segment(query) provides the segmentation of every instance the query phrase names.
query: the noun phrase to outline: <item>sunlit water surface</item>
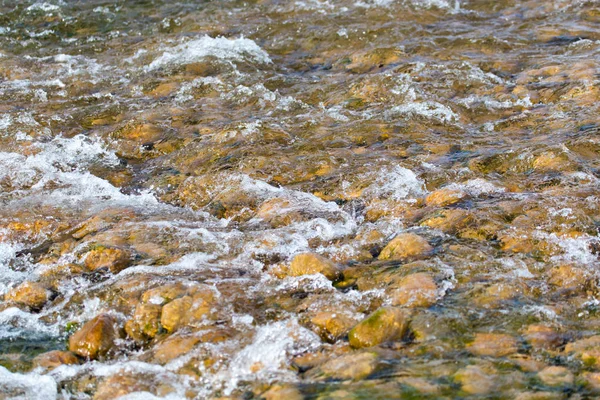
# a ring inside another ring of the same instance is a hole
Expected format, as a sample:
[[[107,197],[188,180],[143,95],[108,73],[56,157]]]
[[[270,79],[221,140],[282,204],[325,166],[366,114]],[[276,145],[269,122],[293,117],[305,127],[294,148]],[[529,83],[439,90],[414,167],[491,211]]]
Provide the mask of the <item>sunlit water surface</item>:
[[[0,297],[26,281],[41,283],[51,295],[39,310],[5,299],[0,308],[0,398],[41,399],[269,398],[292,399],[454,398],[458,397],[544,399],[593,396],[600,387],[600,340],[584,354],[569,351],[568,344],[598,334],[598,259],[600,120],[600,4],[595,1],[373,0],[237,1],[4,1],[0,1]],[[132,319],[145,291],[168,284],[211,290],[214,299],[206,316],[172,333],[161,327],[155,337],[137,341],[122,332],[107,356],[50,369],[34,366],[33,357],[52,350],[67,350],[69,336],[84,323],[103,313],[111,316],[121,330]],[[389,285],[414,272],[427,272],[437,287],[435,303],[411,309],[410,334],[368,349],[350,349],[346,332],[334,335],[318,324],[319,311],[355,325],[379,307],[391,304]],[[343,276],[333,283],[322,275],[288,276],[281,272],[295,255],[311,250],[337,262]],[[424,237],[434,250],[419,259],[378,260],[379,251],[398,233],[408,231]],[[123,250],[130,256],[128,269],[90,272],[86,257],[99,246]],[[483,332],[514,338],[515,348],[489,354],[473,349],[472,342]],[[173,337],[188,340],[180,353],[160,351]],[[446,203],[427,196],[441,188],[459,197]]]

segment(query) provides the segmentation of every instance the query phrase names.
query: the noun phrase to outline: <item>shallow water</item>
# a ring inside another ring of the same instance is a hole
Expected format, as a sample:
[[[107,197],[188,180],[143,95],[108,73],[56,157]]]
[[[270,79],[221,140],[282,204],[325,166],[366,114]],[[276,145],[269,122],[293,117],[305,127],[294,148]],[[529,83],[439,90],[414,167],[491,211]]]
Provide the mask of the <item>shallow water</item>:
[[[600,4],[595,1],[344,0],[179,2],[175,1],[27,1],[0,1],[0,297],[0,398],[83,399],[278,398],[282,399],[437,398],[551,399],[594,397],[600,392],[598,293],[599,212]],[[109,352],[93,360],[79,356],[73,364],[46,368],[33,358],[48,351],[68,349],[70,336],[97,315],[109,315],[118,329]],[[359,350],[349,345],[348,331],[383,305],[410,312],[407,333]],[[166,321],[152,321],[140,328],[157,330],[134,338],[128,326],[145,306],[164,309],[174,300],[162,292],[173,287],[175,300],[202,294],[206,300],[204,314],[171,330]],[[294,276],[288,267],[294,255],[314,252],[334,261],[340,272],[331,280],[319,273]],[[431,248],[422,254],[386,260],[381,251],[397,235],[406,231],[423,237]],[[434,279],[433,297],[425,304],[397,301],[397,290],[416,272]],[[36,307],[11,295],[23,282],[37,282],[48,297]],[[110,248],[127,256],[118,269],[94,268],[93,255]]]

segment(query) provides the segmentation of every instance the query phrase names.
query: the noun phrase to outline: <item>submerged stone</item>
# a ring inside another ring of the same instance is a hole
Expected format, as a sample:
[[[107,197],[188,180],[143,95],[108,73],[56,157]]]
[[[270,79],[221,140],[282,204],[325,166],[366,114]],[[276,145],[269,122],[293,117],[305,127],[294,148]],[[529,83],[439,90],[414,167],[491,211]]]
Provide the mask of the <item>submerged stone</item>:
[[[551,366],[544,369],[538,373],[539,379],[545,384],[551,386],[569,386],[573,384],[575,379],[573,373],[565,367],[559,366]]]
[[[322,274],[329,279],[332,280],[339,278],[340,274],[340,270],[334,262],[324,257],[314,253],[303,253],[295,256],[292,260],[289,266],[289,275],[294,276],[299,276],[318,273]]]
[[[594,336],[569,343],[565,347],[564,352],[568,354],[572,354],[583,361],[586,365],[595,366],[600,366],[600,336]]]
[[[401,340],[408,331],[410,312],[399,308],[391,307],[382,307],[371,314],[353,328],[348,334],[350,345],[355,348],[371,347],[391,340]]]
[[[475,355],[497,357],[503,357],[517,352],[518,350],[517,342],[515,338],[507,334],[487,333],[479,333],[475,335],[475,340],[467,346],[468,350]]]
[[[396,306],[419,307],[428,307],[435,303],[438,293],[437,286],[431,275],[424,273],[417,273],[413,274],[410,274],[401,279],[396,285],[394,285],[390,295],[392,299],[392,305]]]
[[[32,361],[33,367],[40,367],[46,369],[53,369],[62,365],[71,365],[79,363],[79,359],[70,351],[65,351],[56,350],[44,353],[43,353],[35,357]]]
[[[443,207],[457,203],[467,197],[466,193],[458,189],[443,188],[435,191],[429,194],[426,198],[426,204],[433,206]]]
[[[454,375],[454,379],[461,384],[461,389],[468,394],[477,395],[485,395],[493,391],[496,385],[495,376],[489,372],[475,365],[470,365],[460,370]]]
[[[411,233],[402,233],[398,235],[383,248],[378,258],[381,260],[400,259],[411,257],[417,257],[429,254],[433,249],[426,239],[418,235]]]
[[[367,352],[363,352],[359,353],[353,353],[340,356],[327,362],[319,368],[325,376],[330,379],[353,380],[359,380],[365,378],[375,371],[378,358],[376,354]]]

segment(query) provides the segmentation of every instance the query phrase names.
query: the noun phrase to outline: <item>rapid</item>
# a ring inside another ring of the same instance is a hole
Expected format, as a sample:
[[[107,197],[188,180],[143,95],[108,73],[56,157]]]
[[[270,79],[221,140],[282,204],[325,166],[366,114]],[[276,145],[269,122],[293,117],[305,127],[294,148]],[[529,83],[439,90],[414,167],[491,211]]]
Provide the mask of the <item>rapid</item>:
[[[0,399],[289,399],[585,399],[600,395],[600,5],[599,1],[377,0],[228,0],[214,1],[0,0]]]

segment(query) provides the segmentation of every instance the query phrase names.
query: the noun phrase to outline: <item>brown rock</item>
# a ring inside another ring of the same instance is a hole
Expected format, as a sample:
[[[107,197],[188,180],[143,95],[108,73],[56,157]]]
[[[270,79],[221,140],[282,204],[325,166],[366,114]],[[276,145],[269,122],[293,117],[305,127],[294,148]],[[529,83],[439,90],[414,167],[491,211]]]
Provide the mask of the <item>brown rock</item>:
[[[349,333],[349,341],[351,346],[355,348],[371,347],[387,341],[400,339],[407,333],[409,322],[409,312],[403,309],[392,307],[382,307],[374,312],[354,327]]]
[[[555,286],[562,291],[572,292],[584,289],[589,279],[589,275],[584,269],[568,265],[564,265],[553,268],[549,271],[549,283]]]
[[[401,233],[388,243],[381,252],[378,258],[381,260],[398,259],[428,255],[433,249],[423,237],[412,233]]]
[[[454,375],[454,379],[461,384],[462,390],[470,394],[477,395],[483,395],[492,391],[495,387],[495,383],[493,375],[479,367],[474,365],[470,365],[460,370]]]
[[[533,162],[532,166],[534,170],[542,172],[555,171],[560,171],[567,170],[573,168],[573,165],[570,163],[566,154],[562,154],[558,155],[552,152],[544,152],[536,157]]]
[[[431,193],[427,196],[425,200],[427,205],[434,206],[442,207],[453,204],[457,203],[466,197],[466,193],[458,189],[441,188]]]
[[[479,306],[489,308],[498,306],[498,304],[504,301],[512,299],[522,293],[522,289],[509,283],[500,282],[502,283],[494,283],[487,287],[485,291],[473,299],[473,302]]]
[[[170,284],[162,285],[146,291],[142,296],[142,302],[147,303],[164,305],[164,304],[169,302],[186,294],[188,288],[181,283],[172,283]]]
[[[74,233],[72,233],[72,237],[76,239],[81,239],[86,236],[92,233],[97,232],[110,227],[111,223],[105,220],[99,216],[95,216],[85,221],[76,227],[74,228],[76,229]]]
[[[182,326],[193,325],[203,320],[205,316],[209,314],[215,299],[215,294],[211,287],[207,285],[199,285],[188,288],[187,295],[175,299],[163,306],[161,318],[161,325],[170,332],[173,332]]]
[[[53,369],[59,366],[64,365],[70,365],[79,363],[79,359],[72,353],[68,351],[62,351],[57,350],[43,353],[35,357],[32,361],[34,367],[39,367],[47,369]]]
[[[152,124],[129,124],[115,133],[117,137],[133,141],[144,143],[155,141],[161,138],[163,131],[160,127]]]
[[[506,334],[484,333],[480,333],[476,334],[474,342],[470,344],[467,348],[470,352],[476,355],[482,356],[501,357],[516,353],[518,349],[516,338]]]
[[[260,398],[267,400],[302,400],[305,398],[302,394],[299,389],[289,384],[279,385],[281,384],[276,384],[270,388],[265,392],[261,394]]]
[[[295,209],[289,200],[282,198],[273,198],[262,203],[256,213],[256,216],[270,223],[274,227],[286,226],[292,223],[300,221],[303,219],[302,215],[299,210]]]
[[[342,313],[337,312],[321,311],[311,318],[311,323],[317,327],[319,331],[326,339],[334,341],[344,335],[355,325],[356,321]]]
[[[535,245],[532,240],[526,235],[520,234],[516,232],[509,231],[496,235],[500,241],[501,249],[505,251],[510,251],[516,253],[529,253],[535,250]]]
[[[553,349],[557,347],[561,344],[562,340],[560,335],[551,328],[547,326],[538,324],[533,324],[528,327],[524,334],[527,341],[533,348],[538,349]]]
[[[409,386],[413,389],[421,393],[428,395],[439,395],[441,391],[440,386],[433,383],[425,379],[417,377],[402,377],[397,380],[403,385]]]
[[[130,337],[137,341],[142,341],[153,338],[158,334],[160,327],[160,322],[162,307],[156,304],[149,304],[139,303],[133,316],[125,325],[125,330]]]
[[[295,256],[290,264],[288,272],[292,276],[297,276],[320,273],[331,280],[335,280],[341,275],[337,265],[330,260],[315,253],[303,253]]]
[[[581,376],[581,377],[585,383],[586,387],[596,392],[600,391],[600,372],[584,372]]]
[[[192,307],[193,301],[192,296],[185,296],[180,298],[179,298],[172,301],[163,306],[162,313],[160,321],[162,326],[169,332],[173,332],[179,328],[185,317],[186,312]]]
[[[155,360],[164,364],[180,356],[189,352],[200,340],[200,338],[193,336],[171,336],[155,346],[153,350]]]
[[[178,84],[175,82],[166,82],[160,84],[150,92],[151,95],[155,97],[164,97],[169,96],[176,92],[178,89]]]
[[[435,303],[437,295],[437,287],[432,277],[426,273],[416,273],[405,276],[391,293],[392,305],[397,306],[422,307],[427,307]]]
[[[358,51],[350,56],[351,63],[347,65],[343,64],[346,69],[355,73],[363,73],[390,64],[397,63],[402,59],[403,53],[401,50],[393,47],[384,47],[382,48],[377,48],[367,51]]]
[[[536,392],[522,392],[516,395],[515,400],[565,400],[566,398],[564,394],[555,392],[543,391],[538,391]]]
[[[124,397],[128,394],[135,392],[149,391],[155,382],[148,376],[136,376],[129,373],[119,373],[108,377],[99,384],[92,400],[111,400]]]
[[[431,228],[438,229],[446,233],[455,233],[460,230],[467,227],[473,220],[473,216],[468,211],[459,209],[445,209],[447,210],[442,210],[428,217],[424,221],[420,222],[422,226],[427,226]]]
[[[49,296],[49,291],[39,283],[27,281],[9,291],[5,296],[5,301],[12,301],[16,303],[24,305],[33,309],[41,309],[48,300]]]
[[[377,356],[375,353],[365,352],[360,353],[350,353],[331,360],[322,365],[320,369],[328,378],[347,380],[360,380],[365,378],[371,374],[375,369],[377,365]]]
[[[113,273],[118,273],[129,266],[131,262],[131,254],[127,251],[116,248],[110,248],[102,246],[99,246],[88,252],[85,261],[85,266],[92,271],[102,268],[108,268]]]
[[[560,366],[551,366],[544,369],[538,373],[538,377],[539,377],[541,381],[550,386],[568,386],[574,384],[574,375],[567,368]]]
[[[600,366],[600,335],[596,335],[588,338],[569,343],[565,347],[565,353],[573,353],[577,357],[581,359],[585,364],[593,366]]]
[[[115,320],[109,315],[105,314],[101,314],[88,322],[70,337],[69,342],[69,350],[78,355],[84,357],[91,359],[95,359],[104,355],[113,348],[115,339],[117,338],[117,332],[115,328]]]

